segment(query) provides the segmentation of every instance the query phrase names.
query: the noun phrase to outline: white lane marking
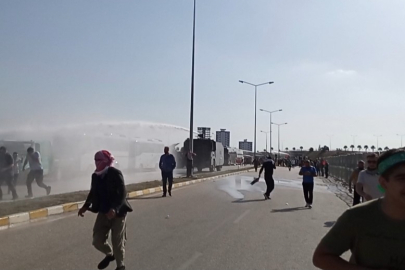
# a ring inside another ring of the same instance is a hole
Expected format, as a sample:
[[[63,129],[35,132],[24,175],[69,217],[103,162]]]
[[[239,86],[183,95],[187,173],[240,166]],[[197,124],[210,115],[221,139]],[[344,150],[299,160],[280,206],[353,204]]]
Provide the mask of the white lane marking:
[[[251,210],[247,210],[241,214],[234,222],[236,224],[240,222],[250,211]]]
[[[203,255],[203,254],[199,252],[195,252],[193,256],[182,265],[181,266],[181,267],[177,269],[181,270],[185,270],[186,269],[194,263],[199,257]]]

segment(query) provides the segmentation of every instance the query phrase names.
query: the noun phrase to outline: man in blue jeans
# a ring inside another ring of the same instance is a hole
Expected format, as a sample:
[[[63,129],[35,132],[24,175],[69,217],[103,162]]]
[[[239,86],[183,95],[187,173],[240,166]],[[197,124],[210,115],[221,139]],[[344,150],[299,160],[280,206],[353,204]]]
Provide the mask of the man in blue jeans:
[[[305,207],[312,208],[313,199],[314,179],[317,175],[317,173],[316,169],[312,166],[310,164],[309,160],[305,160],[304,165],[300,170],[299,175],[303,175],[303,187],[304,195],[306,203]]]
[[[171,197],[171,192],[173,180],[173,170],[174,170],[176,166],[176,162],[174,156],[171,154],[169,154],[169,147],[165,147],[164,149],[164,153],[161,157],[159,163],[159,168],[161,169],[163,186],[163,193],[162,197],[166,197],[166,195],[167,191]],[[167,181],[169,185],[167,190]]]

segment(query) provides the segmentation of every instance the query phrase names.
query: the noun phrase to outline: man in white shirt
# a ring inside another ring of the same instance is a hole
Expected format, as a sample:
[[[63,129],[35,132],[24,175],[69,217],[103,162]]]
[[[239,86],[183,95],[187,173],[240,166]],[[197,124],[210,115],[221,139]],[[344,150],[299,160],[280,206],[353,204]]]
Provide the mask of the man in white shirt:
[[[360,172],[358,178],[357,184],[356,185],[356,189],[357,193],[365,199],[365,201],[369,201],[381,197],[385,194],[380,190],[379,175],[377,169],[377,161],[378,157],[376,153],[372,153],[367,156],[367,169]]]
[[[49,195],[51,191],[51,187],[44,184],[43,181],[43,169],[41,161],[41,157],[39,152],[34,150],[31,146],[27,150],[27,156],[23,165],[23,171],[25,170],[25,166],[29,163],[30,171],[27,176],[27,183],[26,181],[28,193],[29,194],[25,197],[29,198],[33,197],[32,188],[32,183],[35,179],[36,181],[38,186],[44,188],[46,191],[47,195]]]

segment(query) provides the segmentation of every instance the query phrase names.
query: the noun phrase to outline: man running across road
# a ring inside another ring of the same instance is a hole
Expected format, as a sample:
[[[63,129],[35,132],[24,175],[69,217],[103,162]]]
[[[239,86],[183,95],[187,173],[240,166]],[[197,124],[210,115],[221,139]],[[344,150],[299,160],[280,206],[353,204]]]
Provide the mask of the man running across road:
[[[376,153],[372,153],[367,155],[367,169],[359,173],[358,180],[356,184],[356,190],[359,195],[363,197],[365,201],[369,201],[383,196],[383,192],[379,188],[379,175],[377,169],[377,157],[378,157]]]
[[[380,189],[385,191],[385,197],[376,199],[360,204],[345,211],[321,241],[315,251],[313,257],[313,262],[316,267],[326,270],[365,270],[378,269],[401,270],[405,269],[405,243],[404,239],[405,231],[405,149],[391,149],[384,153],[378,160],[378,168]],[[349,262],[343,259],[341,255],[350,250],[352,254]]]
[[[271,193],[274,189],[274,185],[275,185],[274,181],[273,176],[274,169],[276,169],[275,162],[273,161],[271,156],[267,156],[269,157],[265,160],[264,161],[261,168],[259,172],[259,176],[258,177],[260,178],[263,171],[264,169],[265,173],[264,177],[266,184],[267,188],[265,193],[264,194],[265,200],[271,199],[270,196]]]
[[[3,194],[1,189],[1,185],[3,181],[6,182],[7,185],[10,191],[12,192],[13,200],[16,200],[18,197],[15,188],[13,184],[13,163],[14,165],[13,157],[8,153],[6,148],[2,145],[0,148],[0,200],[2,200]]]
[[[29,164],[30,172],[28,173],[26,182],[28,193],[27,198],[29,198],[33,197],[32,187],[32,183],[35,179],[38,186],[45,189],[46,190],[46,194],[49,195],[51,191],[51,187],[44,184],[43,181],[43,169],[41,161],[41,157],[39,152],[34,150],[31,146],[27,150],[27,156],[24,162],[22,170],[24,171],[26,166],[28,162]]]
[[[314,179],[317,175],[317,171],[316,171],[315,167],[311,166],[309,160],[305,160],[304,162],[304,166],[300,169],[299,175],[303,175],[303,184],[302,182],[303,188],[304,196],[306,203],[305,207],[312,208],[313,199]]]
[[[171,193],[173,181],[173,171],[176,167],[176,163],[175,159],[173,155],[169,153],[169,147],[166,146],[164,149],[164,154],[160,157],[159,166],[160,170],[161,168],[162,179],[163,189],[163,193],[162,197],[166,197],[167,189],[167,181],[168,183],[168,192],[171,197]]]
[[[358,161],[358,166],[352,173],[349,179],[349,192],[352,193],[353,191],[353,206],[354,206],[360,203],[361,196],[358,194],[356,190],[356,186],[358,178],[360,172],[364,170],[364,162],[365,161],[362,160]],[[353,185],[353,189],[352,191],[352,187]]]

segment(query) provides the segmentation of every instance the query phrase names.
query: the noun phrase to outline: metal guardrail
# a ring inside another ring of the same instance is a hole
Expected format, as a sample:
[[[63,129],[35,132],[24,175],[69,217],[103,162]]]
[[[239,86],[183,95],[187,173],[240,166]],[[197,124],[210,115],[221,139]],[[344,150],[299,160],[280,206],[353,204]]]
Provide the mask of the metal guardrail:
[[[329,163],[329,174],[333,177],[342,181],[348,183],[351,174],[356,167],[359,160],[366,160],[367,153],[353,153],[348,155],[331,157],[327,158],[327,159]]]

